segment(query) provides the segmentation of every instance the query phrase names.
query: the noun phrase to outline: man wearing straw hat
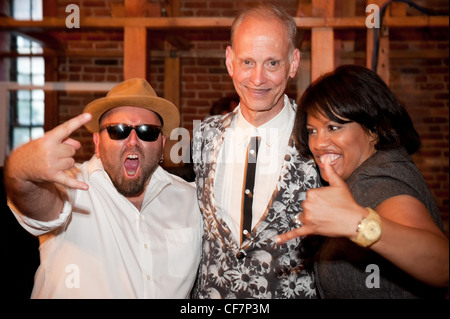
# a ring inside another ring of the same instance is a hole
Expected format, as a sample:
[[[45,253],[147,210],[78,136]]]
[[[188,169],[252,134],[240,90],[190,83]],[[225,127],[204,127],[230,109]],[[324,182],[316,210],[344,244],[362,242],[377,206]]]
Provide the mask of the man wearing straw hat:
[[[106,97],[93,101],[85,107],[83,114],[68,121],[48,132],[41,138],[30,142],[14,150],[6,163],[5,176],[9,205],[21,225],[40,240],[41,264],[36,274],[32,298],[188,298],[195,279],[201,251],[201,219],[195,194],[195,188],[183,180],[166,172],[159,166],[167,135],[179,125],[180,117],[178,110],[171,102],[158,97],[150,85],[144,79],[131,79],[120,83],[110,90]],[[75,164],[73,156],[81,143],[69,138],[70,134],[83,125],[92,133],[95,146],[95,155],[88,161],[82,164]]]

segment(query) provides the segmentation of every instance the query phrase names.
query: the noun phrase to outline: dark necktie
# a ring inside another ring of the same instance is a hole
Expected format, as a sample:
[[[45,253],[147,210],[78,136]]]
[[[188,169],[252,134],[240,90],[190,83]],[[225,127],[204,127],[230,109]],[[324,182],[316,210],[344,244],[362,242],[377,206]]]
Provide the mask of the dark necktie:
[[[242,231],[243,236],[249,236],[251,232],[252,224],[252,213],[253,199],[255,179],[255,175],[259,145],[261,137],[257,136],[253,136],[250,141],[249,145],[247,149],[246,169],[244,175],[243,200],[243,207],[242,212],[243,216]]]

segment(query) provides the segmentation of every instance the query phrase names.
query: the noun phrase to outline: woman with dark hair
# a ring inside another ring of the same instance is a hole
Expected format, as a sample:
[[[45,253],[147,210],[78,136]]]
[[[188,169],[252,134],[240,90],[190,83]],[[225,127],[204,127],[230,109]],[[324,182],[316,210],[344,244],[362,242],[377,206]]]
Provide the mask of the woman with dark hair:
[[[420,139],[407,112],[388,87],[376,73],[360,66],[349,65],[340,67],[316,81],[304,93],[297,112],[294,133],[301,154],[314,158],[320,170],[322,179],[330,186],[308,191],[300,214],[295,218],[300,227],[295,230],[279,236],[277,240],[280,244],[298,236],[321,235],[326,237],[315,259],[315,274],[318,290],[322,298],[435,298],[440,297],[444,287],[448,287],[449,269],[449,249],[448,240],[442,230],[440,213],[423,177],[409,156],[420,148]]]

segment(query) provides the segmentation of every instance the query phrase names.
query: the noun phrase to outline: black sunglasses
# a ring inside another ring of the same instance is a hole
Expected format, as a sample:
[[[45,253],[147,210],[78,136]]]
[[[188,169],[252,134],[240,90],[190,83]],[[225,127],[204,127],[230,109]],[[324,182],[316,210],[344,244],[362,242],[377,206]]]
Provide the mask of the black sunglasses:
[[[135,130],[138,137],[140,139],[143,141],[150,142],[157,140],[161,132],[161,128],[160,126],[148,124],[134,125],[120,123],[118,124],[111,124],[105,125],[100,127],[100,132],[106,129],[109,135],[112,140],[122,140],[127,138],[130,134],[133,129]]]

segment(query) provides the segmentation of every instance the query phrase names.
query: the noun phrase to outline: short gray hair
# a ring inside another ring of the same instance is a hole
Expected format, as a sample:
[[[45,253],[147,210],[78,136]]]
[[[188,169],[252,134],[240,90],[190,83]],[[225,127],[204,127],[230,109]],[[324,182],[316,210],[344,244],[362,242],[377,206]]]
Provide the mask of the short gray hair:
[[[234,35],[236,30],[244,20],[248,17],[253,16],[258,17],[273,18],[278,19],[285,27],[287,31],[289,36],[289,40],[291,47],[292,52],[295,48],[297,30],[297,26],[295,20],[281,7],[271,3],[263,3],[253,7],[247,8],[239,13],[234,20],[231,27],[231,46],[233,45]]]

